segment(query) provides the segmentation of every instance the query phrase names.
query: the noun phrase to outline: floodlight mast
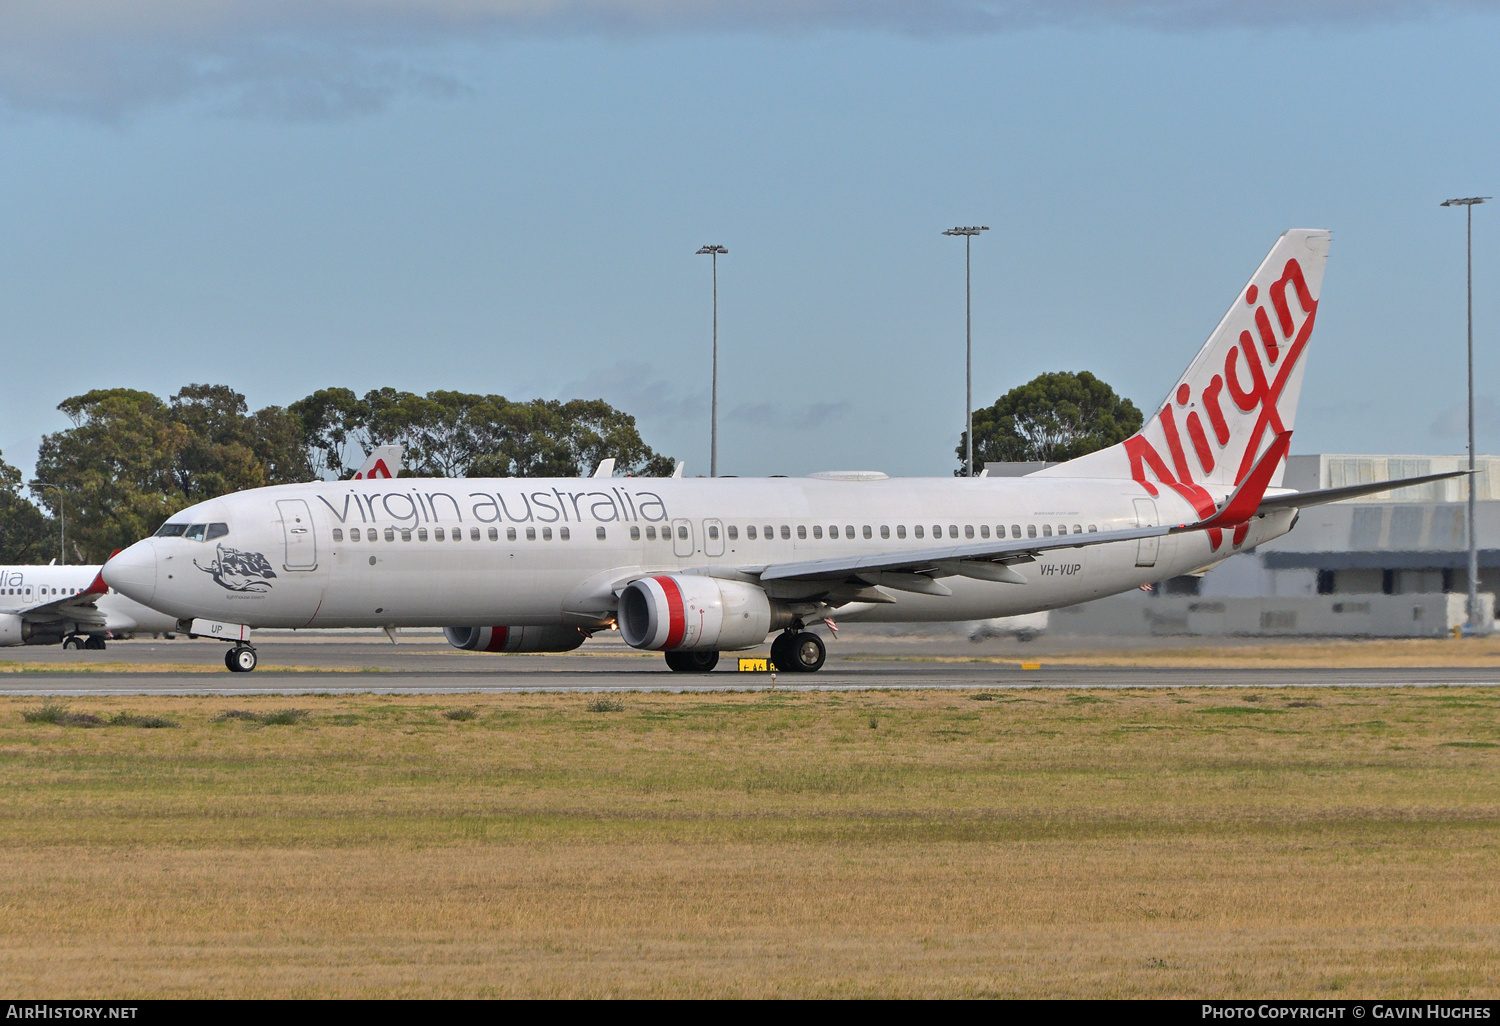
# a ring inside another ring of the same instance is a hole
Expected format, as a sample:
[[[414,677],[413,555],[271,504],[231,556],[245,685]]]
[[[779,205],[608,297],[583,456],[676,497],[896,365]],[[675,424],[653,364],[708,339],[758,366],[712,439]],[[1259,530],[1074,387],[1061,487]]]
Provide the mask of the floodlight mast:
[[[1466,213],[1467,315],[1468,421],[1468,460],[1469,464],[1467,518],[1468,564],[1467,625],[1471,634],[1480,630],[1478,599],[1478,566],[1476,524],[1475,426],[1472,287],[1472,208],[1493,197],[1470,197],[1445,200],[1440,206],[1464,206]]]
[[[724,246],[715,244],[702,246],[694,255],[710,255],[713,263],[713,328],[712,363],[711,437],[710,477],[717,477],[718,392],[717,308],[717,256],[728,252]]]
[[[966,270],[966,398],[965,402],[966,444],[966,476],[974,477],[973,457],[972,354],[971,280],[970,269],[970,246],[972,238],[983,231],[989,230],[988,226],[951,227],[941,233],[945,236],[965,236]]]

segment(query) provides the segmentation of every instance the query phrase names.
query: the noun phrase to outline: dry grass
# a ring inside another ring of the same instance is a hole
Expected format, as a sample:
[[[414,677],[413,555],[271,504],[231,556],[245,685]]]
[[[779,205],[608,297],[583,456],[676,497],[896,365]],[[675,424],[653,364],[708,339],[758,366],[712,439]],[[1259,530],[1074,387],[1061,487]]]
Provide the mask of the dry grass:
[[[79,730],[22,720],[36,700],[0,700],[0,975],[12,993],[58,995],[972,995],[1495,996],[1500,989],[1500,747],[1500,695],[1478,689],[1265,691],[1075,692],[790,694],[632,695],[620,713],[589,714],[586,695],[473,696],[474,720],[446,719],[449,697],[299,697],[310,716],[278,728],[220,716],[231,709],[274,714],[283,699],[129,698],[131,712],[170,716],[179,730]],[[76,709],[104,718],[125,709],[125,700],[77,700]]]
[[[1449,639],[1359,639],[1251,644],[1228,638],[1224,644],[1194,648],[1150,647],[1117,650],[1091,649],[1058,652],[1042,651],[1024,658],[1041,662],[1045,666],[1109,666],[1151,668],[1279,668],[1492,667],[1500,664],[1500,634],[1481,638]],[[1015,656],[858,655],[846,658],[852,661],[895,661],[987,663],[1017,667],[1022,664]],[[1050,639],[1050,644],[1066,645],[1061,637]]]

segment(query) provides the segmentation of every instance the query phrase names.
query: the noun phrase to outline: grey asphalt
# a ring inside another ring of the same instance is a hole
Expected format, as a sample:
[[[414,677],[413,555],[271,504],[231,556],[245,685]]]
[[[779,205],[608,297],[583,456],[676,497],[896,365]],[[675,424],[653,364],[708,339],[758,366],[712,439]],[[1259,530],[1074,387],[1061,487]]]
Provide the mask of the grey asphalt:
[[[33,696],[145,695],[150,694],[223,695],[336,693],[496,693],[550,691],[689,691],[782,689],[813,690],[1204,687],[1500,686],[1500,668],[1332,668],[1208,669],[1048,666],[1046,652],[1022,646],[972,646],[960,637],[870,638],[831,642],[827,666],[814,675],[739,673],[730,654],[713,674],[685,675],[668,672],[660,656],[636,654],[617,642],[595,640],[577,653],[499,656],[455,651],[431,633],[416,632],[394,647],[381,636],[265,634],[255,641],[262,665],[253,674],[231,674],[223,668],[223,644],[204,640],[114,642],[103,652],[65,652],[57,648],[0,649],[0,665],[25,663],[27,672],[0,672],[0,695]],[[1017,663],[950,661],[982,656],[1041,660],[1041,669],[1022,670]]]

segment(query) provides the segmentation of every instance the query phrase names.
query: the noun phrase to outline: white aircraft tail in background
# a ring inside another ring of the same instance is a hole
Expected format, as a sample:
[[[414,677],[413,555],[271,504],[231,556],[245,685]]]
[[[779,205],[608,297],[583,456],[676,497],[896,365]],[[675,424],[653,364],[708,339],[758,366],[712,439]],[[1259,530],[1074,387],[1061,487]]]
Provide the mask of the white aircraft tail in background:
[[[352,480],[387,479],[398,477],[402,469],[402,458],[404,454],[404,445],[400,444],[376,446],[353,476]]]

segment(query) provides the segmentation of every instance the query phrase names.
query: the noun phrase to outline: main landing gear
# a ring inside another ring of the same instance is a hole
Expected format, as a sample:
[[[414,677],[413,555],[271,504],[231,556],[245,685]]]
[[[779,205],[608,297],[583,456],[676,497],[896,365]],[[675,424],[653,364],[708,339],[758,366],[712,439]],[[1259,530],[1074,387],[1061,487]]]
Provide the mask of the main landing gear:
[[[258,661],[256,650],[247,644],[239,644],[226,651],[225,660],[226,667],[232,672],[247,673],[252,671],[256,668]]]
[[[712,671],[719,661],[719,653],[715,651],[670,651],[665,653],[666,664],[673,672],[687,672],[704,673]]]
[[[786,672],[815,672],[821,668],[826,660],[826,649],[821,638],[812,632],[789,630],[778,636],[771,646],[771,660],[778,670]]]
[[[106,646],[105,637],[97,635],[80,635],[74,634],[64,639],[61,646],[66,650],[76,650],[80,649],[91,650],[104,650]]]

